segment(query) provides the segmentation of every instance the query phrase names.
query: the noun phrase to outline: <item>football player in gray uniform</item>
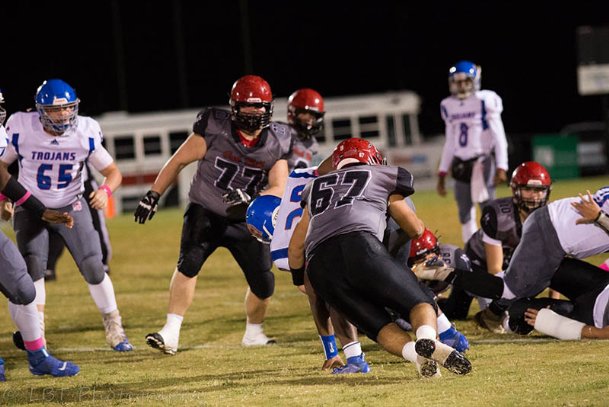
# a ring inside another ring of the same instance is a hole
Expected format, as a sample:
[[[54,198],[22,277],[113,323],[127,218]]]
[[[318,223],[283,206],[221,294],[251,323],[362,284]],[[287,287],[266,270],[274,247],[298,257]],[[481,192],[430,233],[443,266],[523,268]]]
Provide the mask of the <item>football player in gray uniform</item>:
[[[325,112],[324,109],[324,101],[321,95],[317,91],[307,88],[302,88],[291,94],[288,100],[288,123],[292,129],[293,141],[292,154],[288,160],[289,172],[296,168],[306,168],[311,167],[318,152],[319,147],[315,137],[323,129]]]
[[[248,231],[245,220],[246,209],[252,198],[261,195],[282,196],[288,175],[287,159],[291,152],[291,138],[289,125],[272,122],[273,98],[269,84],[259,76],[247,75],[234,82],[230,95],[230,111],[208,107],[199,113],[193,127],[193,132],[162,168],[150,190],[141,200],[134,214],[136,222],[143,223],[154,217],[160,196],[172,185],[181,170],[190,163],[197,161],[197,170],[193,178],[189,194],[190,203],[185,211],[179,258],[170,285],[170,297],[166,324],[160,331],[148,334],[145,339],[149,345],[167,354],[176,354],[178,347],[180,330],[184,315],[192,303],[198,274],[208,257],[219,247],[227,247],[241,268],[249,285],[245,299],[247,321],[242,346],[264,345],[275,342],[266,336],[263,330],[263,322],[269,302],[274,290],[274,278],[269,247],[255,239]]]
[[[523,223],[532,212],[546,205],[549,201],[552,185],[551,177],[545,167],[535,161],[529,161],[520,164],[513,172],[510,183],[512,191],[512,196],[490,201],[484,209],[480,221],[481,227],[469,240],[465,246],[465,251],[471,262],[474,273],[488,273],[501,276],[508,266],[513,253],[520,241]],[[463,320],[467,318],[472,298],[458,283],[453,289],[448,299],[441,307],[450,319]],[[485,327],[484,316],[488,313],[476,314],[476,319],[481,326]],[[490,300],[479,299],[481,311],[488,307]]]
[[[404,198],[414,193],[412,174],[402,168],[380,165],[384,162],[383,157],[371,143],[363,139],[351,138],[340,143],[334,151],[332,159],[335,170],[308,183],[302,195],[303,215],[291,239],[288,253],[290,268],[296,270],[304,267],[313,287],[319,296],[342,313],[359,329],[389,352],[416,364],[421,376],[432,377],[439,375],[438,363],[457,374],[468,374],[471,370],[471,364],[464,355],[437,340],[436,318],[437,314],[434,299],[422,290],[414,274],[397,263],[382,244],[388,213],[412,238],[420,236],[424,230],[423,223],[408,206]],[[393,322],[387,308],[409,316],[418,340],[414,343],[408,334]]]

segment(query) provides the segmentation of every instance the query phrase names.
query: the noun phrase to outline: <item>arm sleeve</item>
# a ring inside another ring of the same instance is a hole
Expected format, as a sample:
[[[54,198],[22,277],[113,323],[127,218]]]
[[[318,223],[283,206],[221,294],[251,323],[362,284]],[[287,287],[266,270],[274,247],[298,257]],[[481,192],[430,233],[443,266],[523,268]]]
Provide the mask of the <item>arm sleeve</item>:
[[[206,136],[206,130],[208,125],[209,119],[211,113],[211,109],[205,109],[198,113],[195,123],[193,125],[193,132],[201,136]]]
[[[415,192],[414,187],[414,180],[412,174],[408,171],[401,167],[397,167],[397,172],[396,185],[395,190],[391,192],[396,193],[401,195],[407,197],[411,195]]]

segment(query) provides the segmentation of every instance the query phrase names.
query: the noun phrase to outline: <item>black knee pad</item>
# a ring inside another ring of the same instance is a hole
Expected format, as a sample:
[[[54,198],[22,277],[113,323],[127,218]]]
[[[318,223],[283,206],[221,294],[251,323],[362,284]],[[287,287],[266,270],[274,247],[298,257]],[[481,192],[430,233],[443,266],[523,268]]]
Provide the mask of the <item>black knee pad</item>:
[[[205,250],[201,247],[191,247],[186,250],[186,253],[181,253],[180,257],[177,264],[177,268],[179,272],[190,278],[197,276],[202,266],[205,256]]]
[[[269,270],[263,272],[259,272],[250,277],[247,278],[249,286],[251,290],[257,297],[261,299],[265,299],[271,297],[274,292],[275,282],[275,278],[273,273]]]
[[[86,282],[92,285],[96,285],[101,283],[105,277],[105,273],[103,264],[100,256],[96,255],[92,255],[83,259],[80,271],[84,278]]]
[[[23,273],[15,282],[14,290],[6,295],[13,304],[22,305],[26,305],[34,301],[36,296],[36,292],[34,284],[31,277],[27,273]]]

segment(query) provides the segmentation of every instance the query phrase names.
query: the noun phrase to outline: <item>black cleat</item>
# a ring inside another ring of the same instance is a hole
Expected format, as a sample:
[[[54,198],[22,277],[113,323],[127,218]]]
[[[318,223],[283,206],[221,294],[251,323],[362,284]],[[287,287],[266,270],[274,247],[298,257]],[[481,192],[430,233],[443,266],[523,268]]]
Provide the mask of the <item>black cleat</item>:
[[[464,375],[470,372],[472,368],[470,361],[465,356],[449,346],[435,340],[422,338],[417,340],[415,344],[415,350],[417,354],[426,358],[431,359],[437,362],[453,373],[461,375]]]
[[[163,338],[160,334],[155,332],[150,334],[146,335],[146,342],[151,348],[157,349],[166,354],[175,355],[177,351],[177,346],[173,347],[166,344]]]

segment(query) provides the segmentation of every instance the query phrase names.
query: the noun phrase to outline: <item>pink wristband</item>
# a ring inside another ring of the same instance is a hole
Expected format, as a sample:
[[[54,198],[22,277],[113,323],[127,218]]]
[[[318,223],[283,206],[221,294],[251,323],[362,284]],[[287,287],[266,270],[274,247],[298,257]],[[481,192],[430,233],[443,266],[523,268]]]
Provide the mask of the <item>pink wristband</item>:
[[[108,186],[104,184],[99,187],[99,190],[104,190],[109,198],[110,197],[112,196],[112,191],[109,186]]]
[[[0,202],[2,202],[8,199],[7,198],[7,197],[1,193],[0,194]]]

